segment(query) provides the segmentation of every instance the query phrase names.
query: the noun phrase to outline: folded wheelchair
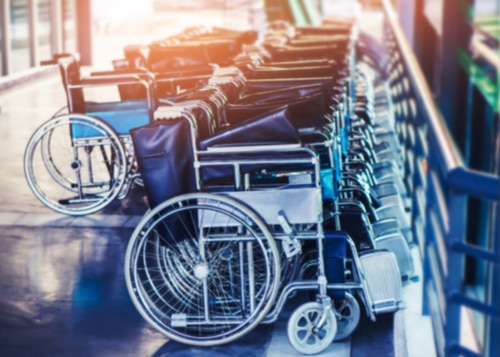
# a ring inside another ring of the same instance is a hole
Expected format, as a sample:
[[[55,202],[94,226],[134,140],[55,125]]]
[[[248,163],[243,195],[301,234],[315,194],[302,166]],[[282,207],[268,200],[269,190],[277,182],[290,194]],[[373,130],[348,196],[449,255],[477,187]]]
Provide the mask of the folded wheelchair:
[[[320,159],[315,151],[301,144],[300,135],[291,122],[287,106],[254,117],[200,140],[197,131],[197,117],[186,107],[173,106],[157,111],[155,123],[131,130],[139,168],[152,209],[146,213],[132,235],[126,252],[125,273],[128,290],[137,309],[149,323],[172,340],[196,346],[211,346],[230,342],[244,335],[261,323],[274,323],[290,296],[301,291],[307,292],[310,300],[297,308],[290,317],[287,330],[290,344],[301,353],[316,354],[327,348],[333,340],[345,338],[356,328],[360,314],[358,300],[362,302],[367,315],[375,321],[377,315],[397,310],[402,302],[400,273],[396,256],[390,251],[363,247],[342,230],[339,221],[324,212]]]

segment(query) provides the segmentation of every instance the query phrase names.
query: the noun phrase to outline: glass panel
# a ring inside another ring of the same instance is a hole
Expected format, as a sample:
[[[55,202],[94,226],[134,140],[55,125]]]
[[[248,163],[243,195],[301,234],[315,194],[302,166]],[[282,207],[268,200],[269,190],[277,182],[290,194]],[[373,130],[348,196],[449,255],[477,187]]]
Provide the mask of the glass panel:
[[[3,72],[3,62],[2,58],[3,58],[2,50],[2,46],[0,46],[0,77],[2,76]],[[2,25],[2,20],[3,16],[0,16],[0,42],[2,45],[4,40],[3,37],[3,33],[1,23]]]
[[[30,66],[29,43],[28,0],[10,0],[10,5],[11,9],[10,14],[10,26],[12,38],[11,40],[12,56],[12,72],[17,72],[28,69]]]
[[[430,23],[434,28],[437,34],[441,36],[442,27],[443,11],[443,4],[444,0],[425,0],[424,11],[425,16],[426,16]]]
[[[51,55],[50,38],[50,0],[39,0],[37,9],[38,15],[38,39],[37,43],[39,48],[39,56],[40,60],[46,60],[50,59]]]
[[[74,53],[77,52],[76,35],[76,21],[75,0],[63,0],[63,15],[64,19],[63,28],[63,44],[64,52]]]

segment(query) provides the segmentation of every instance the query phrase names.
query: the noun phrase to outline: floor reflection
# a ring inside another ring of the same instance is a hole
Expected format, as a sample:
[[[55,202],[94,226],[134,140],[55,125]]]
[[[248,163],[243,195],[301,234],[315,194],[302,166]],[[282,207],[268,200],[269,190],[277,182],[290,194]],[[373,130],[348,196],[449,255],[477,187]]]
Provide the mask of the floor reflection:
[[[127,293],[123,270],[123,263],[127,240],[131,233],[131,229],[47,228],[3,228],[0,234],[0,346],[1,356],[151,356],[166,342],[166,338],[148,327],[135,309]]]
[[[272,336],[273,325],[258,325],[254,330],[235,341],[231,343],[220,346],[206,347],[202,348],[183,345],[173,341],[166,344],[159,349],[152,357],[200,357],[204,356],[233,357],[240,356],[251,357],[264,356]]]

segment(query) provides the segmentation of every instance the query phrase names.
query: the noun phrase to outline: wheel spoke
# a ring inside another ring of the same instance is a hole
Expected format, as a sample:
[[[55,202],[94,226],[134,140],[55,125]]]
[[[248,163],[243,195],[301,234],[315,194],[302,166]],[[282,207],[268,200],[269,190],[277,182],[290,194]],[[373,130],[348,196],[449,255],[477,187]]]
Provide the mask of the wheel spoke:
[[[277,247],[265,224],[246,206],[230,198],[206,193],[196,193],[176,197],[157,206],[143,218],[130,240],[126,255],[126,274],[127,286],[135,306],[151,324],[168,337],[179,342],[202,346],[226,343],[240,337],[259,323],[271,308],[278,291],[281,264]],[[180,241],[164,239],[179,236],[179,231],[184,239]],[[245,259],[241,260],[240,247],[245,247]]]
[[[127,168],[125,150],[120,139],[110,127],[99,119],[77,114],[71,114],[53,118],[37,129],[31,137],[26,148],[24,159],[24,171],[29,186],[35,195],[44,205],[59,213],[73,215],[85,215],[99,211],[117,198],[126,182]]]
[[[298,351],[304,354],[316,354],[328,347],[334,338],[336,333],[337,327],[335,316],[332,309],[325,309],[322,304],[315,302],[309,302],[298,307],[290,317],[287,330],[288,335],[291,345]],[[322,326],[318,328],[318,323],[323,317],[323,313],[325,320]]]

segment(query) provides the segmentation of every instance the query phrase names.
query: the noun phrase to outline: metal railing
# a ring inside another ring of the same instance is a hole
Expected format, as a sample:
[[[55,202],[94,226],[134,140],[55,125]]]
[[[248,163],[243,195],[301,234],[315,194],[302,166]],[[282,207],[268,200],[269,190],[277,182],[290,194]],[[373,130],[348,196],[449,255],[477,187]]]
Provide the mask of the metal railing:
[[[407,162],[407,182],[412,194],[412,217],[415,240],[419,247],[423,267],[424,313],[429,313],[433,323],[437,356],[498,356],[498,307],[499,219],[492,218],[488,247],[478,247],[467,242],[467,214],[468,200],[473,198],[485,202],[491,215],[499,216],[500,194],[500,177],[492,174],[472,170],[466,167],[462,158],[435,103],[422,71],[400,25],[390,0],[382,0],[385,18],[385,46],[387,50],[386,72],[391,90],[400,137]],[[472,298],[465,293],[465,258],[476,260],[487,266],[489,297],[485,300]],[[463,322],[462,315],[466,309],[482,316],[486,326],[481,332],[472,325],[476,333],[481,333],[478,346],[472,347],[465,344],[461,331]]]

